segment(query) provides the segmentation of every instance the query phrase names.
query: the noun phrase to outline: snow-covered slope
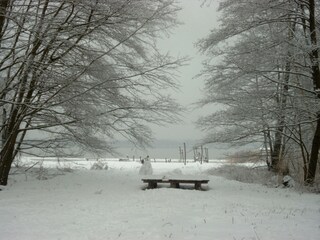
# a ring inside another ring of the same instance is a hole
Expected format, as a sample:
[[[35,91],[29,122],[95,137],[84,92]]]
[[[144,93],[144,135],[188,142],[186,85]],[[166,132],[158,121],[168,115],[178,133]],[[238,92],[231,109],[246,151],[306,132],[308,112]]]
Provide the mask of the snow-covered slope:
[[[141,181],[141,176],[138,174],[141,164],[134,162],[117,162],[113,161],[108,164],[108,170],[76,170],[53,176],[46,172],[47,180],[36,180],[40,173],[36,170],[31,176],[22,174],[10,176],[10,184],[0,191],[0,240],[53,240],[60,239],[67,240],[110,239],[143,240],[170,239],[183,240],[192,239],[203,240],[226,239],[257,239],[261,240],[278,239],[284,240],[299,239],[318,240],[320,235],[320,196],[315,194],[300,194],[290,189],[270,188],[261,185],[240,183],[215,176],[207,176],[210,180],[208,191],[200,191],[188,189],[172,189],[165,185],[153,190],[142,190],[145,186]],[[203,165],[190,163],[185,166],[181,163],[152,163],[154,174],[166,174],[172,172],[180,172],[184,174],[203,174],[205,170],[214,166],[209,164]]]

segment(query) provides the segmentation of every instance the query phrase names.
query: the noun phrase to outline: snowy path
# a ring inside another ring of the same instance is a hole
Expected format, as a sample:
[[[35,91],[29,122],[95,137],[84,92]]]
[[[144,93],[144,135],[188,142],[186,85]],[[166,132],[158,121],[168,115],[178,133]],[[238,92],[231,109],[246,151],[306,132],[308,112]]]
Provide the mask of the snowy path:
[[[143,184],[137,174],[139,165],[127,168],[122,167],[105,171],[96,171],[80,170],[43,181],[32,179],[25,180],[23,176],[15,177],[15,182],[0,192],[0,211],[1,221],[0,228],[0,240],[26,240],[61,239],[65,240],[110,239],[142,240],[171,239],[181,240],[194,239],[200,240],[225,239],[257,239],[261,240],[278,239],[304,239],[315,240],[320,238],[320,196],[313,194],[300,194],[288,189],[268,188],[264,186],[237,182],[214,176],[210,176],[209,191],[203,191],[163,188],[142,191]],[[183,173],[201,173],[201,168],[197,167],[182,169]],[[165,171],[169,167],[159,165],[158,173]]]

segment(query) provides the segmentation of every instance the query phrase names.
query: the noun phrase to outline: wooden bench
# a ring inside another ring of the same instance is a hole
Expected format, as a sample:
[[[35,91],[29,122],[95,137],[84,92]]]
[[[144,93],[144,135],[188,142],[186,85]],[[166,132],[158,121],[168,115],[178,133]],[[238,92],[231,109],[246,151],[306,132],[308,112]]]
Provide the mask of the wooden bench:
[[[194,188],[197,190],[201,190],[201,186],[202,184],[206,184],[210,181],[207,178],[199,176],[189,176],[191,175],[185,176],[155,176],[151,175],[153,176],[147,176],[143,178],[142,179],[143,182],[148,184],[148,189],[152,189],[157,188],[159,182],[160,183],[169,183],[171,187],[176,188],[180,188],[180,184],[194,184]]]

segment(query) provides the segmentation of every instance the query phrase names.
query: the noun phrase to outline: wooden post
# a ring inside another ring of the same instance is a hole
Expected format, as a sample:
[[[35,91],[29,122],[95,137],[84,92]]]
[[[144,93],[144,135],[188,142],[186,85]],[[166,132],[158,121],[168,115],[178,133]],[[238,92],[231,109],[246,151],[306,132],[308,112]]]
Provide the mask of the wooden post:
[[[179,145],[179,161],[181,162],[183,159],[183,152],[181,147]]]
[[[201,190],[201,182],[195,182],[195,189],[197,190]]]
[[[186,165],[186,143],[184,143],[184,165]]]
[[[205,148],[206,161],[209,162],[209,153],[208,148]]]

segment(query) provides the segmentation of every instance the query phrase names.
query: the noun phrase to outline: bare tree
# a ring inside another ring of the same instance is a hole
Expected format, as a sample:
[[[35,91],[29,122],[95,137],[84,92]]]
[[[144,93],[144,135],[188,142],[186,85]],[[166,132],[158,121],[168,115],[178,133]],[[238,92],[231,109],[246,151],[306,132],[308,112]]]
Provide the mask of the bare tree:
[[[199,42],[200,49],[208,55],[208,61],[201,76],[206,78],[206,84],[207,94],[201,102],[202,104],[221,103],[226,106],[225,110],[199,120],[199,125],[211,132],[206,141],[215,141],[223,139],[227,141],[263,141],[267,140],[273,142],[269,144],[272,158],[271,167],[277,171],[283,171],[283,162],[287,144],[295,144],[300,149],[305,169],[309,162],[308,169],[316,170],[312,155],[318,156],[318,138],[317,94],[316,79],[319,62],[317,56],[318,44],[317,27],[316,19],[319,19],[319,5],[304,1],[271,1],[267,0],[259,1],[253,0],[242,2],[227,0],[221,2],[220,9],[225,17],[221,19],[222,23],[220,28],[215,30],[206,38]],[[213,57],[219,57],[220,63],[212,63]],[[315,137],[311,140],[309,132],[315,132]],[[311,182],[315,179],[312,172]],[[313,14],[312,9],[317,9]],[[310,154],[307,149],[311,149]]]
[[[308,19],[308,26],[310,38],[311,48],[311,52],[309,52],[310,59],[312,71],[312,77],[314,88],[316,94],[318,99],[320,98],[320,61],[319,44],[318,46],[319,40],[317,34],[318,33],[316,25],[320,23],[316,23],[316,6],[314,0],[309,0],[307,3],[303,2],[301,3],[305,3],[307,8],[309,18]],[[317,167],[319,151],[320,147],[320,110],[318,110],[316,114],[317,119],[316,123],[316,127],[312,142],[312,146],[311,150],[310,159],[308,167],[308,172],[306,180],[307,183],[312,184],[314,181]],[[317,9],[319,10],[320,5],[318,1]]]
[[[50,151],[76,144],[86,149],[101,149],[112,152],[111,142],[115,134],[119,134],[140,145],[147,144],[151,138],[151,132],[147,124],[162,124],[175,121],[180,108],[170,96],[166,96],[164,90],[169,87],[177,87],[173,72],[181,63],[182,59],[173,59],[169,56],[161,54],[156,47],[156,38],[176,24],[175,14],[178,10],[171,0],[159,1],[102,0],[88,1],[84,0],[70,1],[29,0],[27,1],[12,1],[7,11],[1,43],[0,74],[1,80],[0,103],[3,110],[1,127],[2,147],[0,154],[0,184],[6,185],[11,164],[18,151],[26,151],[33,148]],[[41,131],[41,137],[36,139],[34,133],[38,136]]]

